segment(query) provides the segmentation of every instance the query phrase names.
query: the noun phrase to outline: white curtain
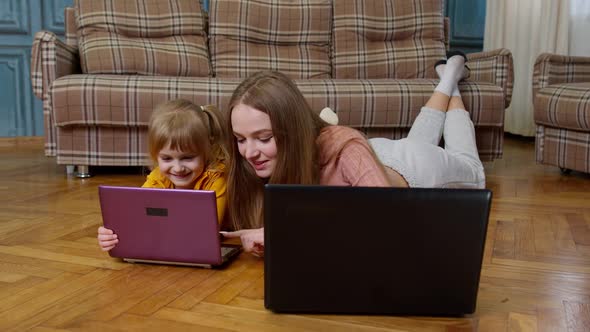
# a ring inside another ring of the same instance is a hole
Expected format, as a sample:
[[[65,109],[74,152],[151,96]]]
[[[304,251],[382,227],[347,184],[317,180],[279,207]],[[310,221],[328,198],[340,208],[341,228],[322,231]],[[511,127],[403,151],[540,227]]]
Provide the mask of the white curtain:
[[[590,0],[570,0],[570,27],[569,50],[569,55],[582,56],[590,56],[590,44],[588,35],[590,32]]]
[[[568,54],[569,1],[575,0],[487,0],[486,9],[486,19],[484,39],[484,51],[500,48],[507,48],[512,52],[514,63],[514,86],[511,104],[505,114],[505,131],[524,136],[534,136],[535,128],[533,117],[532,92],[532,74],[534,62],[539,54],[546,52],[562,54]],[[579,0],[588,4],[590,0]]]

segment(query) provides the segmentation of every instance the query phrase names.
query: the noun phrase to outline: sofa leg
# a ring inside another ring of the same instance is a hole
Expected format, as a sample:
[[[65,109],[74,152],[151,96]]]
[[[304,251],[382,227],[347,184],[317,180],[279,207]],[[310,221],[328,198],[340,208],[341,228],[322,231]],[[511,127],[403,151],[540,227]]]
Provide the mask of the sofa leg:
[[[74,176],[75,174],[75,165],[66,165],[66,175],[69,176]]]
[[[89,170],[89,166],[85,165],[77,165],[77,170],[76,177],[81,178],[88,178],[92,176]]]
[[[560,167],[561,174],[566,175],[570,174],[571,173],[571,169],[567,169],[567,168]]]

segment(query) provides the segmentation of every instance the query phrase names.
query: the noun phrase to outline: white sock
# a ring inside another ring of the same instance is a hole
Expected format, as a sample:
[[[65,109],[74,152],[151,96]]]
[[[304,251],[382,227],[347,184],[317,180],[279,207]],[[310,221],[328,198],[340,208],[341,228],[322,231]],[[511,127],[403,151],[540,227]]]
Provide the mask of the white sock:
[[[437,66],[436,65],[435,69],[438,75],[439,79],[443,76],[446,65],[445,64],[442,64]],[[460,91],[457,84],[453,90],[451,96],[459,96],[460,98]]]
[[[457,85],[459,81],[463,78],[463,71],[465,64],[464,58],[459,55],[455,55],[448,59],[441,77],[440,76],[440,81],[435,90],[444,94],[448,96],[452,96],[455,89],[458,91]]]

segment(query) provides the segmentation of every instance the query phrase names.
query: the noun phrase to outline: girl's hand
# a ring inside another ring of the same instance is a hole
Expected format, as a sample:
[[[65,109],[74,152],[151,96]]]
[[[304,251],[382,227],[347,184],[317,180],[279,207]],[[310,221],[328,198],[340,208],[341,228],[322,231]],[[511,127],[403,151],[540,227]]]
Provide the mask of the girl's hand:
[[[98,233],[97,240],[98,238],[98,243],[102,251],[109,251],[115,247],[115,246],[119,241],[116,234],[114,234],[112,230],[106,228],[102,226],[98,228]]]
[[[230,232],[220,232],[224,237],[229,238],[235,238],[240,237],[244,251],[249,252],[256,256],[260,257],[264,257],[264,228],[260,228],[258,229],[243,229],[238,231]]]

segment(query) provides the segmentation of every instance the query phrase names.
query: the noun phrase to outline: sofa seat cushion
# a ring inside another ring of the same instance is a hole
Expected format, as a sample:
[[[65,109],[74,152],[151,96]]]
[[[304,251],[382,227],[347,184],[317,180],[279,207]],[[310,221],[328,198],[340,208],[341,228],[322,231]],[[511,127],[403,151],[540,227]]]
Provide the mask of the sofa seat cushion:
[[[214,78],[184,77],[169,77],[126,75],[98,75],[80,74],[61,77],[53,82],[51,90],[51,96],[53,103],[53,114],[55,125],[59,127],[70,126],[99,126],[124,127],[147,126],[151,114],[156,105],[165,101],[178,98],[184,98],[199,105],[212,104],[218,105],[227,104],[231,95],[241,80],[237,79],[226,79],[222,81]]]
[[[51,92],[53,103],[53,114],[56,126],[99,126],[122,127],[147,126],[152,111],[157,103],[176,98],[184,98],[199,104],[213,104],[225,109],[234,90],[240,82],[240,79],[216,78],[154,77],[130,75],[88,75],[82,74],[65,76],[54,81]],[[370,80],[347,80],[326,79],[322,80],[294,80],[313,109],[318,112],[326,106],[330,107],[336,111],[342,124],[358,128],[410,128],[422,105],[426,103],[438,81],[427,79],[401,80],[380,79]],[[490,84],[480,84],[468,81],[460,84],[464,102],[476,126],[502,128],[504,119],[503,104],[503,93],[501,87]]]
[[[206,39],[204,18],[199,1],[189,0],[147,1],[138,0],[112,1],[76,0],[75,5],[81,68],[83,73],[104,74],[133,74],[183,76],[210,76],[210,67]]]
[[[585,132],[590,132],[590,82],[582,83],[563,83],[551,85],[538,90],[534,99],[534,107],[535,111],[534,116],[536,123],[553,127],[575,130]]]
[[[445,58],[445,46],[443,4],[443,0],[409,0],[401,1],[379,0],[338,0],[334,2],[333,27],[333,78],[437,78],[433,66],[436,61]]]
[[[310,0],[303,2],[297,2],[266,0],[211,0],[209,4],[209,25],[211,61],[215,77],[235,77],[244,78],[255,72],[262,70],[277,70],[294,79],[331,78],[330,47],[332,16],[332,0]]]

